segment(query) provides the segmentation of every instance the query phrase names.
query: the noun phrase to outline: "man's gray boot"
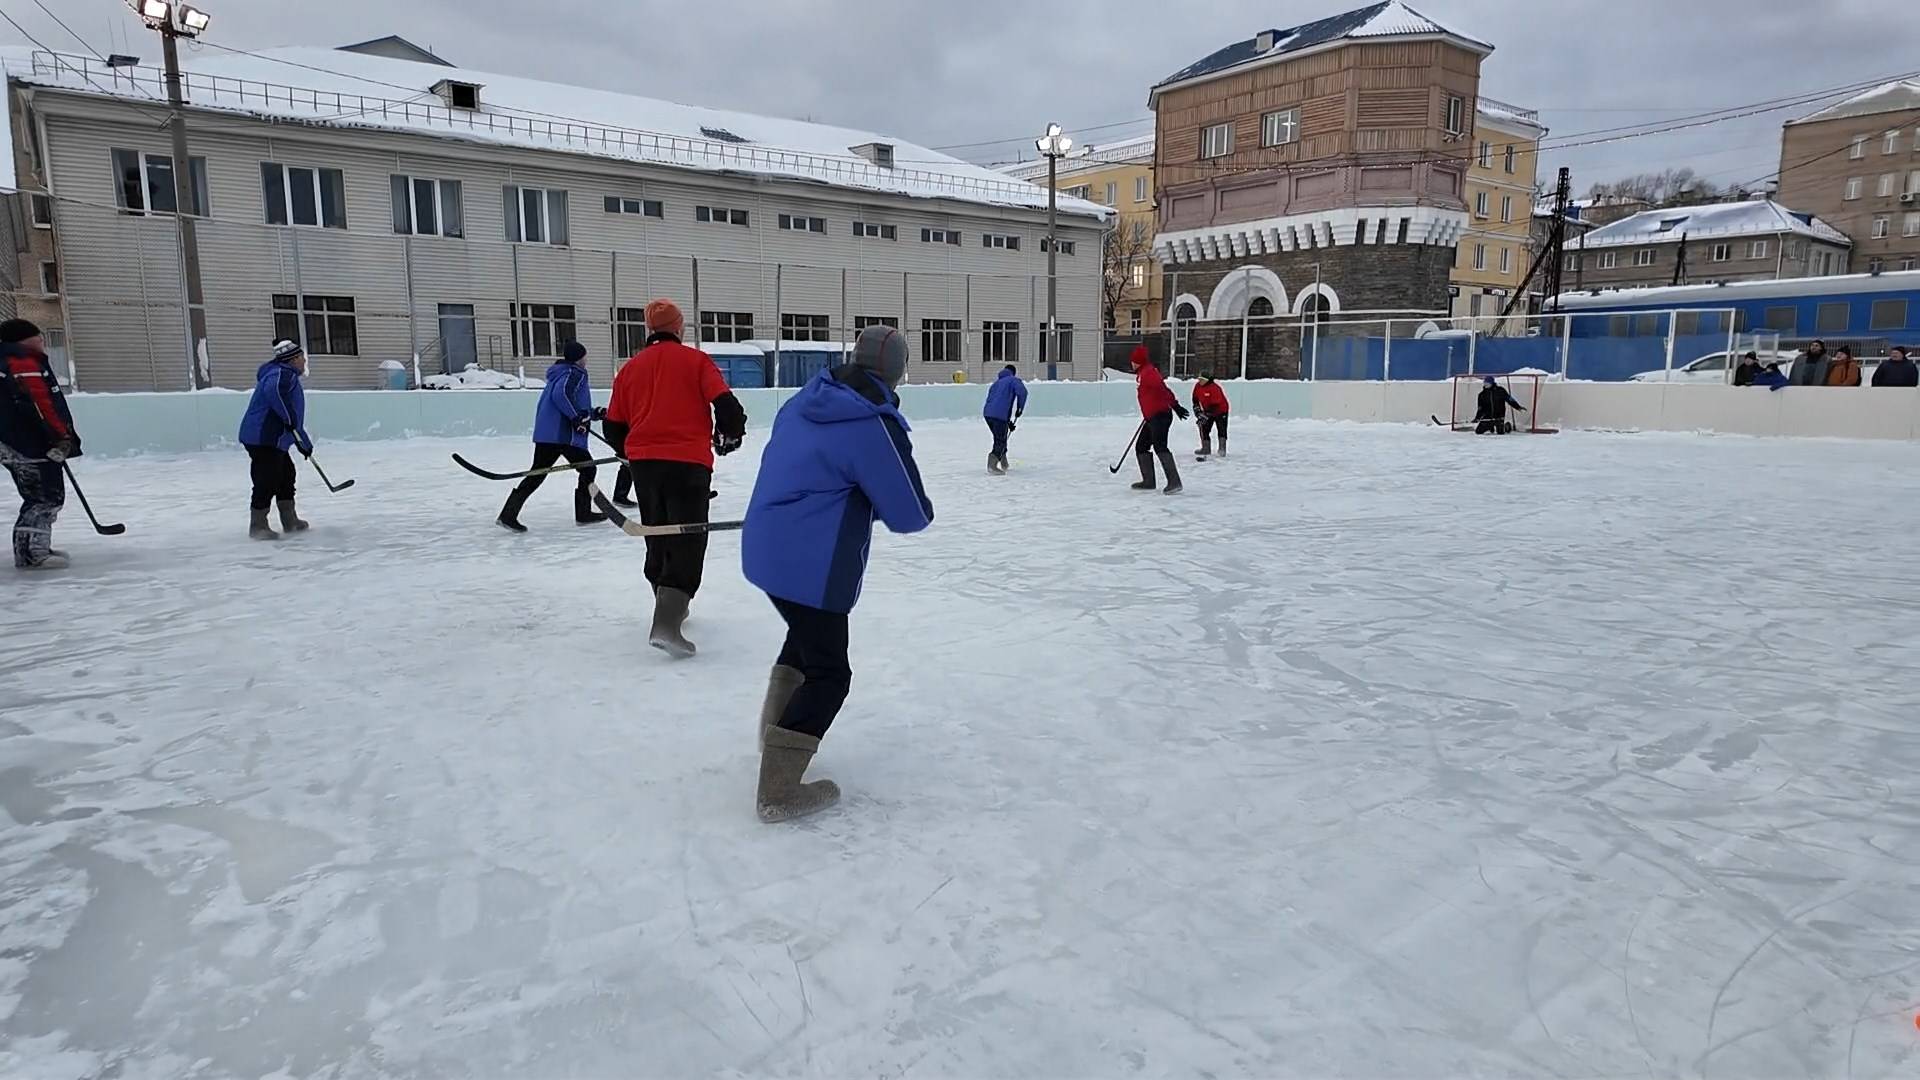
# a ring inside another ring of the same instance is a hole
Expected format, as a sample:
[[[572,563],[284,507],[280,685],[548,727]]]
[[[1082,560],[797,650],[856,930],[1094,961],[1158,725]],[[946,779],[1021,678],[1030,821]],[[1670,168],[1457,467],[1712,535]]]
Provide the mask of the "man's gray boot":
[[[831,780],[821,780],[805,783],[800,782],[820,744],[819,739],[776,726],[766,732],[758,783],[757,812],[761,822],[772,823],[799,818],[827,808],[839,800],[839,787]]]
[[[1173,454],[1168,450],[1161,450],[1157,452],[1167,477],[1164,493],[1170,495],[1179,493],[1183,487]]]
[[[264,508],[250,510],[250,516],[249,538],[255,540],[277,540],[281,537],[274,532],[269,522],[269,510]]]
[[[765,750],[768,731],[777,726],[790,700],[804,682],[804,675],[800,670],[784,665],[775,665],[771,670],[759,720],[758,744],[761,750]]]
[[[1148,453],[1140,453],[1136,455],[1142,479],[1131,485],[1131,489],[1149,491],[1153,490],[1158,486],[1153,461],[1153,455]]]
[[[682,628],[687,618],[690,601],[689,595],[678,589],[663,587],[656,591],[654,615],[649,639],[651,645],[681,659],[692,657],[696,651],[696,646],[682,635]]]
[[[1200,456],[1209,456],[1212,452],[1212,447],[1211,436],[1203,434],[1201,444],[1198,452]]]
[[[284,499],[277,502],[278,512],[282,528],[287,533],[306,531],[310,528],[309,523],[299,518],[297,514],[295,499]]]

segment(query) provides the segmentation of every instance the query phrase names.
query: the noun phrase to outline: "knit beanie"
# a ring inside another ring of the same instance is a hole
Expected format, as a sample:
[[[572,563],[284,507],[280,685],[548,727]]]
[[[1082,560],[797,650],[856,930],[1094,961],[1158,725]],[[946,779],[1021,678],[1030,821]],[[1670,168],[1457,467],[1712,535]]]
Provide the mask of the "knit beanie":
[[[883,325],[874,325],[862,330],[854,346],[853,364],[874,373],[891,389],[898,386],[903,379],[908,365],[908,348],[906,340],[897,329]]]
[[[571,363],[578,363],[586,358],[587,352],[585,346],[576,340],[568,342],[564,348],[562,354],[565,361]]]
[[[643,314],[646,329],[651,333],[664,333],[679,337],[683,337],[684,325],[684,316],[676,304],[670,300],[662,298],[651,301],[645,307]]]
[[[42,331],[34,324],[24,319],[15,318],[0,322],[0,343],[15,344],[41,335]]]
[[[282,340],[275,343],[272,353],[272,359],[276,361],[284,361],[303,354],[303,348],[296,342],[289,340]]]

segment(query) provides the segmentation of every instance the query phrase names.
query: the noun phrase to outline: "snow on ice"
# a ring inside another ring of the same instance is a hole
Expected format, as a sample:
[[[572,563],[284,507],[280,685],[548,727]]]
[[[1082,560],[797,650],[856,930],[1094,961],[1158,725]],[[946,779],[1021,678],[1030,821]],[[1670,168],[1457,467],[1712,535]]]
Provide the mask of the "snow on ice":
[[[608,528],[575,528],[563,479],[533,498],[522,538],[489,524],[506,488],[461,472],[448,452],[506,469],[528,456],[519,438],[323,444],[329,473],[361,483],[334,497],[302,470],[308,536],[270,546],[245,540],[246,462],[237,452],[82,463],[91,497],[134,530],[117,542],[89,536],[76,506],[62,525],[74,572],[6,583],[0,728],[0,1076],[821,1076],[1908,1076],[1915,1068],[1920,860],[1919,620],[1920,446],[1604,433],[1492,440],[1418,428],[1236,420],[1231,462],[1188,463],[1185,496],[1137,495],[1105,470],[1132,424],[1028,417],[1015,438],[1012,475],[986,476],[984,427],[927,422],[915,434],[940,519],[919,538],[880,537],[855,627],[855,691],[815,766],[849,792],[841,807],[797,825],[763,826],[753,817],[754,719],[780,621],[737,573],[737,538],[717,536],[692,623],[700,657],[675,664],[647,647],[641,545]],[[719,514],[743,508],[754,465],[748,452],[721,465]]]

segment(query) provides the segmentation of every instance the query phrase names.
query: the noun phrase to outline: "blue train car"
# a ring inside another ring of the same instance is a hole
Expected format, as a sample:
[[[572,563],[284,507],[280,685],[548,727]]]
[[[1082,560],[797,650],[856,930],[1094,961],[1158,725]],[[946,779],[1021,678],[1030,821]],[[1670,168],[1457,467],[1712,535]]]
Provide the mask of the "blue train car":
[[[1571,332],[1577,338],[1665,337],[1669,330],[1664,312],[1678,310],[1676,332],[1682,336],[1723,337],[1728,333],[1774,333],[1784,342],[1801,342],[1814,338],[1893,341],[1898,344],[1920,339],[1920,270],[1882,273],[1563,294],[1547,310],[1579,316],[1581,312],[1595,312],[1591,317],[1574,317]],[[1726,326],[1727,309],[1731,309],[1732,327]]]

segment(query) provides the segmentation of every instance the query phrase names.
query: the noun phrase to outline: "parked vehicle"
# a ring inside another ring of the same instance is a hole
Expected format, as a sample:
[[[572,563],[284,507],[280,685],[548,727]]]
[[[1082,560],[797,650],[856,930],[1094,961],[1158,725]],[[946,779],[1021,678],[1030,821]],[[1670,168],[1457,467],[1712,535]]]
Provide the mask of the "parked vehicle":
[[[1701,356],[1683,365],[1677,364],[1671,372],[1664,369],[1640,372],[1628,377],[1631,382],[1664,382],[1710,384],[1725,384],[1731,382],[1731,369],[1739,364],[1741,358],[1747,350],[1737,350],[1731,353],[1721,350]],[[1760,364],[1777,363],[1785,371],[1798,354],[1790,351],[1768,351],[1750,350],[1755,352]]]

